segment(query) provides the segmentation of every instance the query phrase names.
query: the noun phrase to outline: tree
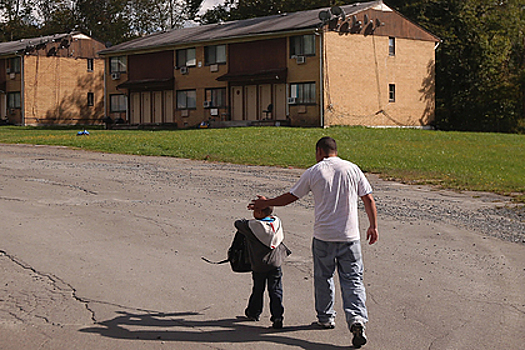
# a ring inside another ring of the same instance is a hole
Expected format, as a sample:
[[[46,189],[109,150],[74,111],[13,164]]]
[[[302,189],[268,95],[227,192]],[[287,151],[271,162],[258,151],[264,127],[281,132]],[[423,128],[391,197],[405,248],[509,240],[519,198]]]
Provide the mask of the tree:
[[[216,23],[221,21],[238,20],[279,14],[284,13],[300,11],[345,4],[357,1],[312,0],[227,0],[222,4],[220,4],[209,10],[201,17],[201,23],[205,24]]]
[[[5,19],[4,23],[0,22],[1,34],[0,39],[5,41],[60,32],[80,31],[106,43],[116,44],[140,36],[181,27],[189,20],[194,19],[202,4],[203,0],[0,0],[0,13]]]
[[[78,21],[76,12],[70,1],[62,0],[40,0],[38,8],[39,14],[43,21],[41,28],[41,35],[51,35],[57,33],[67,33],[76,29],[76,25]]]
[[[122,42],[130,39],[134,37],[131,32],[130,27],[130,20],[126,11],[128,0],[76,0],[75,9],[75,13],[77,20],[78,29],[104,42],[113,44]]]
[[[513,95],[516,102],[516,131],[525,132],[525,0],[512,0],[507,2],[507,12],[513,14],[511,21],[508,25],[508,29],[511,45],[511,51],[509,57],[507,68],[508,72],[508,82],[512,87]],[[506,17],[501,19],[505,21]]]
[[[0,17],[2,20],[0,21],[1,33],[1,39],[5,41],[10,41],[34,35],[38,32],[37,21],[32,10],[33,8],[33,4],[31,0],[0,0]]]
[[[193,21],[202,6],[203,0],[130,0],[128,8],[129,14],[131,21],[131,29],[133,33],[139,36],[159,31],[167,31],[173,29],[183,27],[189,21]]]

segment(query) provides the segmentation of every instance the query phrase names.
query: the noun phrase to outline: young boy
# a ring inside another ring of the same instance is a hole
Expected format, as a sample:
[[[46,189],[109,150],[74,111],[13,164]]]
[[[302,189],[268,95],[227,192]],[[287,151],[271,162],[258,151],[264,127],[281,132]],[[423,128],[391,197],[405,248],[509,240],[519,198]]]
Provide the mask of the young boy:
[[[271,215],[273,211],[272,206],[264,209],[254,210],[253,214],[255,219],[250,220],[244,219],[235,221],[235,226],[239,232],[245,236],[252,270],[253,288],[245,314],[248,319],[255,321],[259,321],[263,308],[263,299],[266,283],[268,284],[268,290],[270,301],[270,309],[272,325],[273,329],[281,329],[283,326],[283,319],[284,309],[282,301],[283,292],[282,289],[282,277],[281,264],[290,253],[283,243],[284,235],[281,222],[279,218]]]

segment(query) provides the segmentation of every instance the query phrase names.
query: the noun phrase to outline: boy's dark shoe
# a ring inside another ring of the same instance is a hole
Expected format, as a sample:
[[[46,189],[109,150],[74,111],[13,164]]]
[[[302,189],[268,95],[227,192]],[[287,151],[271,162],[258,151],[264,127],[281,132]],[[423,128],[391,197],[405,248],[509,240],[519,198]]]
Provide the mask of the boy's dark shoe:
[[[249,319],[247,320],[254,321],[258,321],[260,320],[260,316],[256,316],[249,314],[248,310],[245,310],[245,316]]]
[[[335,321],[331,319],[325,322],[317,321],[317,325],[324,329],[334,329],[335,327]]]
[[[360,322],[356,322],[350,327],[350,331],[353,335],[352,344],[356,349],[360,348],[367,343],[367,339],[365,333],[365,329],[364,325]]]
[[[272,328],[277,329],[282,329],[283,327],[283,319],[276,319],[273,321]]]

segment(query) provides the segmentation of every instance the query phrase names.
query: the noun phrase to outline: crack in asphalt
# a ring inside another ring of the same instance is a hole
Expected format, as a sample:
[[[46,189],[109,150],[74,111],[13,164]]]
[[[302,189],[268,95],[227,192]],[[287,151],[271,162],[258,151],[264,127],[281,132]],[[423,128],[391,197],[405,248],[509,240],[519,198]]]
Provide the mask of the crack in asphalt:
[[[53,185],[58,186],[68,187],[73,189],[82,191],[88,194],[96,195],[99,193],[89,190],[77,185],[65,184],[45,179],[41,179],[31,178],[26,180],[27,181],[40,182],[45,184],[49,184]]]
[[[4,256],[17,265],[24,269],[32,272],[40,277],[48,279],[55,287],[61,291],[66,291],[70,292],[73,299],[83,305],[90,315],[93,324],[99,324],[94,310],[90,308],[90,304],[96,304],[113,306],[123,310],[129,310],[139,312],[143,312],[149,315],[163,315],[164,313],[160,311],[141,308],[132,307],[109,302],[106,301],[94,300],[78,296],[75,288],[70,284],[55,275],[43,273],[39,271],[9,254],[4,250],[0,250],[0,256]],[[5,311],[17,321],[24,322],[26,321],[16,313],[11,311]],[[35,313],[34,317],[44,320],[46,323],[55,325],[57,324],[52,323],[48,317],[41,315],[36,315]],[[32,313],[29,311],[25,310],[19,306],[17,307],[21,312]]]
[[[26,200],[24,199],[9,197],[0,196],[0,200],[9,201],[26,202]]]
[[[9,254],[4,250],[0,250],[0,256],[2,255],[6,257],[14,263],[24,269],[30,271],[39,276],[43,278],[47,278],[58,290],[70,292],[73,299],[83,304],[91,316],[91,320],[96,324],[95,312],[89,306],[90,301],[78,296],[75,288],[70,284],[55,275],[43,273],[39,271]],[[39,315],[34,315],[34,317],[41,318],[47,323],[51,323],[47,317]],[[9,312],[14,317],[19,320],[23,320],[21,318]],[[63,288],[64,285],[67,288]]]

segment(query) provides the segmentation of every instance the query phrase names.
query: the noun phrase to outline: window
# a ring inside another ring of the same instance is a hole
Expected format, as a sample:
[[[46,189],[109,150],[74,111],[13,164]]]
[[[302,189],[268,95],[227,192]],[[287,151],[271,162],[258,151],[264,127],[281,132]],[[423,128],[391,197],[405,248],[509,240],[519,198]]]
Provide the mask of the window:
[[[389,56],[395,56],[395,38],[393,37],[389,37]]]
[[[94,59],[92,59],[88,58],[87,61],[87,71],[91,72],[94,71]]]
[[[187,67],[196,66],[196,57],[195,48],[191,48],[187,49],[177,50],[177,67]]]
[[[214,108],[225,107],[226,103],[226,89],[224,88],[217,88],[215,89],[206,89],[205,94],[205,100],[210,103],[209,107]]]
[[[110,95],[110,112],[125,112],[127,109],[127,96],[122,94],[118,94],[120,95]]]
[[[90,106],[94,106],[94,93],[92,92],[88,92],[87,95],[87,105]]]
[[[315,35],[311,34],[307,35],[295,36],[290,37],[290,54],[292,57],[294,56],[315,55]]]
[[[18,109],[21,108],[21,97],[20,92],[9,92],[7,98],[8,96],[8,108]]]
[[[389,102],[395,102],[396,98],[395,93],[395,84],[389,84]]]
[[[119,56],[115,57],[111,57],[110,60],[110,73],[124,73],[128,70],[126,70],[127,62],[127,57],[125,56]]]
[[[206,46],[205,49],[205,65],[210,65],[215,64],[226,63],[226,46],[224,45],[217,45],[215,46]]]
[[[20,66],[21,66],[20,62],[20,57],[13,57],[15,58],[10,58],[8,62],[9,62],[9,72],[12,73],[20,73]]]
[[[315,104],[316,100],[315,83],[301,83],[297,84],[290,84],[290,97],[296,99],[295,102],[297,104]]]
[[[182,91],[177,91],[177,109],[195,109],[196,107],[196,90],[180,90]]]

